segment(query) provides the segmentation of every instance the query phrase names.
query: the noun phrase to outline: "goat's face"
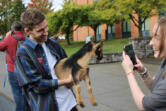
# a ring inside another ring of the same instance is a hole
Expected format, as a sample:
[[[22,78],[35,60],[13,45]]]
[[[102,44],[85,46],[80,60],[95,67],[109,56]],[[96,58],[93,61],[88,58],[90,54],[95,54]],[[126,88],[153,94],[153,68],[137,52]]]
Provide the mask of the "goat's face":
[[[102,50],[103,46],[103,42],[102,41],[97,43],[94,43],[91,41],[93,47],[92,51],[94,52],[92,52],[93,56],[95,56],[97,60],[101,60],[103,58],[103,54]]]

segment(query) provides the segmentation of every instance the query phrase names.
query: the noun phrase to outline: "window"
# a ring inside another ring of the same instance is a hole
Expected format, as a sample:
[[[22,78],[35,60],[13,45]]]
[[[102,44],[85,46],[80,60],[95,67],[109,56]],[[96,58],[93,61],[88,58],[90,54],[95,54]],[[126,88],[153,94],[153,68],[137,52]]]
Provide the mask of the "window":
[[[130,22],[126,22],[124,21],[122,22],[123,32],[131,32],[131,26]]]
[[[131,37],[131,23],[129,22],[124,21],[126,20],[122,20],[122,38]]]
[[[115,24],[111,25],[108,25],[108,33],[110,34],[111,33],[115,33]]]
[[[149,19],[146,19],[142,26],[142,31],[149,30]]]

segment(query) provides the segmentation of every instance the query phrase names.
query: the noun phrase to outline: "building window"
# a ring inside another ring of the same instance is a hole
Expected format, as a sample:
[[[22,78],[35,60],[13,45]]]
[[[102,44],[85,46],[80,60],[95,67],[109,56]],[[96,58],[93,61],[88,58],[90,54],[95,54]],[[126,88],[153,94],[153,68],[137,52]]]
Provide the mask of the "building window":
[[[108,25],[108,33],[110,34],[111,33],[115,33],[115,24],[111,25]]]
[[[106,39],[108,40],[116,38],[115,37],[115,24],[111,24],[113,25],[109,25],[107,26],[106,35]]]
[[[142,25],[142,33],[143,37],[148,37],[149,35],[149,25],[150,27],[149,23],[149,19],[146,19],[144,23]]]
[[[146,19],[142,26],[142,31],[149,30],[149,19]]]
[[[102,29],[100,24],[97,28],[96,33],[96,39],[97,41],[101,40],[101,31]]]
[[[126,22],[124,20],[122,26],[123,24],[123,32],[131,32],[131,26],[130,22]]]
[[[122,36],[123,38],[130,37],[131,37],[131,23],[129,22],[124,21],[126,20],[122,20]]]

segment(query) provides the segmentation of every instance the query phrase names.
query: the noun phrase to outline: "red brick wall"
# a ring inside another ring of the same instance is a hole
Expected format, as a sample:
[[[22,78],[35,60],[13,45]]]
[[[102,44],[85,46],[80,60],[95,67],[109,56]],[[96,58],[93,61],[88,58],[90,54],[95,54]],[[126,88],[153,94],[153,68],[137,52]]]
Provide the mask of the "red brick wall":
[[[85,41],[85,37],[88,36],[94,36],[94,32],[93,29],[87,26],[82,27],[78,28],[75,32],[74,30],[73,36],[73,40],[76,41]],[[73,0],[73,2],[74,2],[81,5],[84,4],[88,4],[93,3],[93,0]],[[76,27],[75,25],[74,28]]]
[[[152,36],[152,34],[153,28],[159,17],[158,16],[158,15],[151,17],[150,20],[150,36]]]
[[[138,29],[135,25],[131,19],[130,23],[131,21],[131,37],[135,38],[138,37]],[[138,19],[138,16],[135,14],[132,15],[137,19]]]
[[[122,26],[121,28],[122,24],[121,22],[117,23],[115,25],[115,38],[122,38]]]
[[[106,23],[105,25],[104,23],[102,26],[101,39],[104,40],[106,39],[106,32],[105,34],[107,27]]]
[[[94,32],[93,29],[89,28],[91,27],[85,26],[83,27],[78,28],[75,32],[74,30],[73,36],[73,40],[76,41],[85,41],[85,37],[88,36],[94,36]],[[76,26],[73,27],[76,28]]]

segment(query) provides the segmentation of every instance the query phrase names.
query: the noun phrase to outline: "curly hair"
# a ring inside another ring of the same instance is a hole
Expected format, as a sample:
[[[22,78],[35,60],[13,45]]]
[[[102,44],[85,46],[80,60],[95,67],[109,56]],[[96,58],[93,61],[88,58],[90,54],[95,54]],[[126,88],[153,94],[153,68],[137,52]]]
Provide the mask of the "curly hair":
[[[32,8],[31,8],[29,9],[28,9],[24,12],[21,14],[21,21],[24,28],[29,28],[27,29],[32,30],[34,27],[35,26],[39,24],[45,20],[45,15],[43,13],[36,9]]]

